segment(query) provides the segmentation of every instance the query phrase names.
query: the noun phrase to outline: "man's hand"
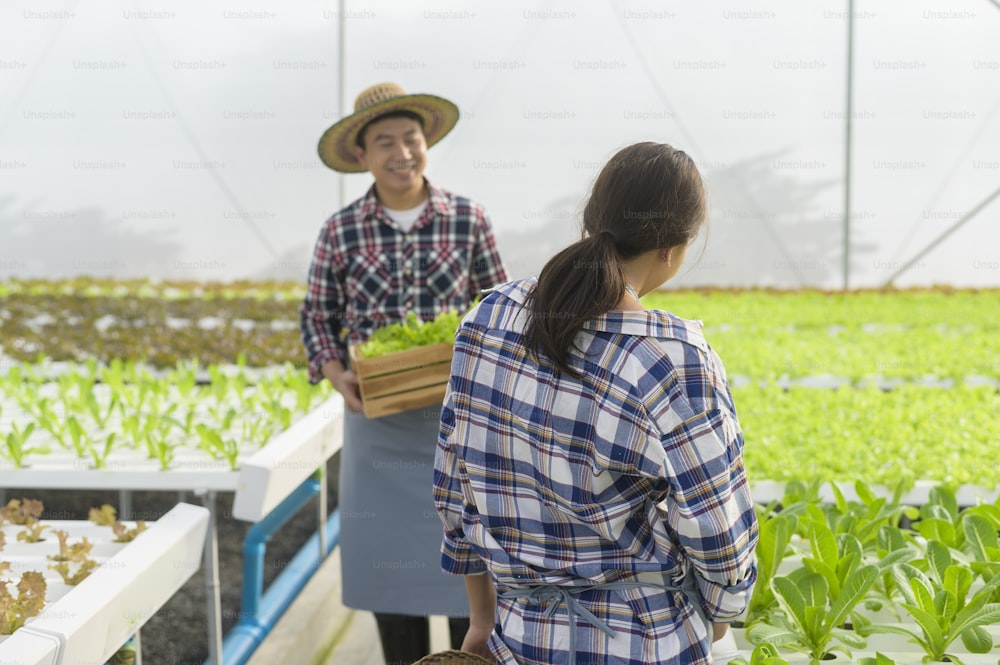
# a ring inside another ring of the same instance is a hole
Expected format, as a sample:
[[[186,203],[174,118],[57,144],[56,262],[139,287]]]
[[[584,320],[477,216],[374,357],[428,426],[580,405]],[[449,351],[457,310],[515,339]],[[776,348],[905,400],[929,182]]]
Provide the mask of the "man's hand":
[[[342,363],[336,360],[330,360],[323,364],[321,370],[324,377],[329,380],[334,389],[342,395],[347,409],[354,413],[362,413],[363,407],[359,390],[359,381],[356,374],[352,371],[345,369]]]

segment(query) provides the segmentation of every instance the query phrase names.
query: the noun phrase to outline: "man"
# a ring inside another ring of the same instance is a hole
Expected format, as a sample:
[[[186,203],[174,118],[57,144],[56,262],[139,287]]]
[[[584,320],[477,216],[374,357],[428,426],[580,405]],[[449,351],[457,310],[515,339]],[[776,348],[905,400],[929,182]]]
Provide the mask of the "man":
[[[442,574],[440,567],[441,527],[432,502],[433,466],[441,408],[421,409],[375,419],[363,417],[357,377],[349,367],[347,345],[366,341],[375,329],[404,319],[410,311],[426,321],[447,310],[465,311],[482,289],[507,281],[487,215],[480,204],[436,187],[424,177],[428,148],[442,139],[456,124],[459,114],[456,105],[435,95],[407,94],[397,83],[383,83],[364,90],[355,101],[355,111],[329,128],[319,141],[319,156],[328,167],[341,172],[370,172],[375,181],[368,193],[331,217],[323,227],[315,248],[306,297],[300,310],[303,341],[308,354],[310,381],[328,380],[343,397],[346,408],[339,488],[343,598],[345,605],[374,612],[387,664],[410,664],[430,652],[428,614],[449,615],[452,646],[458,649],[468,628],[468,603],[462,580]]]

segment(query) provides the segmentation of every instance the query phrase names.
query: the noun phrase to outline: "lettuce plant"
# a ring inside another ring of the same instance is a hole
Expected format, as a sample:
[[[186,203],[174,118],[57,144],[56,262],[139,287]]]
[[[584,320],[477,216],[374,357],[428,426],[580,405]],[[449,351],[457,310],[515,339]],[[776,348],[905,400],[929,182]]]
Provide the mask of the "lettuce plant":
[[[746,625],[750,626],[759,621],[768,619],[773,609],[778,606],[770,582],[776,574],[779,566],[785,555],[792,535],[795,530],[795,516],[779,513],[759,521],[759,538],[756,550],[757,570],[757,580],[748,604]]]
[[[94,422],[99,429],[104,429],[107,425],[119,404],[119,395],[113,394],[108,404],[103,409],[93,393],[89,393],[83,402]]]
[[[136,526],[130,529],[122,522],[117,520],[111,524],[112,531],[115,535],[113,542],[125,543],[130,542],[136,538],[141,533],[148,528],[144,520],[136,520]]]
[[[970,509],[965,514],[962,522],[966,543],[966,551],[971,558],[969,565],[971,570],[986,582],[1000,574],[1000,545],[997,526],[994,520]],[[990,602],[1000,602],[1000,588],[990,597]]]
[[[7,521],[15,525],[26,525],[39,519],[44,511],[44,505],[41,501],[33,499],[11,499],[4,508],[0,509],[0,524]]]
[[[105,437],[103,445],[99,445],[97,441],[91,440],[88,443],[88,451],[92,459],[96,469],[101,469],[105,468],[106,462],[114,448],[114,443],[117,436],[117,432],[112,432]]]
[[[831,481],[830,486],[834,496],[834,503],[827,508],[828,520],[835,534],[849,534],[857,538],[865,552],[874,551],[877,547],[878,534],[884,526],[898,526],[903,516],[914,519],[918,516],[918,509],[900,505],[900,499],[911,484],[901,479],[895,486],[891,498],[878,497],[867,484],[859,480],[854,483],[854,489],[859,498],[858,502],[848,502],[837,483]]]
[[[881,652],[876,651],[875,656],[873,657],[863,657],[858,659],[858,665],[897,665],[896,661]]]
[[[24,524],[25,529],[17,533],[17,539],[19,542],[34,543],[42,540],[42,531],[49,527],[40,523],[39,521],[32,520]]]
[[[0,580],[0,635],[8,635],[24,625],[26,620],[40,613],[44,606],[45,602],[46,583],[42,573],[35,571],[28,571],[23,573],[17,585],[17,596],[10,593],[6,580]]]
[[[67,417],[67,430],[73,449],[76,453],[77,457],[84,458],[91,445],[90,438],[85,430],[74,416]]]
[[[10,429],[5,438],[5,447],[0,447],[0,456],[4,457],[12,462],[16,468],[23,468],[24,459],[27,455],[35,453],[48,453],[49,449],[43,446],[36,446],[28,447],[27,442],[36,427],[34,422],[28,423],[23,429],[16,423],[9,424]]]
[[[147,528],[145,521],[141,520],[136,521],[136,528],[129,529],[126,524],[117,519],[116,511],[114,507],[108,504],[104,504],[99,508],[90,508],[88,515],[88,519],[99,526],[107,526],[111,528],[116,537],[113,542],[130,542]]]
[[[368,341],[361,345],[358,350],[362,357],[371,358],[416,347],[440,343],[453,344],[455,334],[463,316],[456,311],[448,311],[440,314],[433,321],[423,322],[414,312],[410,312],[403,321],[376,329]]]
[[[876,538],[876,547],[875,554],[880,572],[879,577],[873,585],[864,603],[866,609],[872,611],[886,610],[900,619],[898,604],[903,597],[897,588],[892,566],[898,563],[908,562],[918,557],[919,553],[913,544],[912,539],[897,526],[883,525],[880,529]],[[864,622],[864,618],[854,615],[853,619],[855,623]]]
[[[59,549],[59,553],[55,555],[48,555],[48,559],[57,562],[81,562],[87,558],[92,548],[92,543],[86,538],[82,538],[79,542],[68,544],[69,533],[63,530],[53,530],[52,533],[58,539]]]
[[[72,586],[76,586],[90,575],[100,564],[95,560],[89,558],[85,558],[79,562],[61,561],[49,565],[49,569],[58,573],[62,578],[65,584]]]
[[[748,639],[755,644],[770,643],[806,653],[809,657],[811,665],[817,665],[830,652],[841,651],[850,656],[849,648],[863,648],[866,644],[864,639],[856,633],[842,627],[854,608],[864,597],[878,575],[878,569],[872,565],[859,567],[834,593],[828,584],[827,577],[804,567],[796,570],[787,576],[772,578],[771,585],[782,612],[773,614],[768,620],[755,623],[747,632]],[[829,646],[835,640],[843,644]]]
[[[232,470],[236,470],[238,466],[237,460],[240,452],[238,441],[229,437],[223,438],[219,433],[203,425],[197,425],[197,431],[202,443],[202,448],[215,458],[224,458],[228,463]]]
[[[1000,573],[976,591],[970,592],[974,576],[970,569],[952,560],[948,547],[933,540],[928,545],[928,575],[909,563],[899,564],[894,570],[898,586],[907,600],[901,605],[919,627],[919,632],[900,625],[871,624],[857,626],[858,632],[865,635],[876,633],[888,633],[908,636],[926,652],[926,660],[941,661],[946,658],[956,663],[962,663],[961,657],[946,652],[950,645],[959,638],[970,653],[988,653],[993,647],[992,635],[983,627],[1000,621],[1000,603],[988,602],[1000,584]]]
[[[755,646],[750,655],[749,661],[741,657],[729,661],[729,665],[789,665],[787,660],[781,656],[775,646],[769,643],[763,643]]]

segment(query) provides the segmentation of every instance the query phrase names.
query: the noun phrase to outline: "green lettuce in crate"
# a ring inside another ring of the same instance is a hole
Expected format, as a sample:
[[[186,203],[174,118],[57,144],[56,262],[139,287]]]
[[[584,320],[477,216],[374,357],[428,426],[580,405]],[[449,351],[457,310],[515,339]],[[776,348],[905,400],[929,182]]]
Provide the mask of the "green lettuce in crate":
[[[455,333],[463,317],[459,312],[452,310],[440,314],[433,321],[425,322],[418,318],[414,312],[410,312],[402,322],[391,324],[375,330],[369,340],[359,346],[358,351],[362,358],[372,358],[417,347],[443,343],[453,344]]]

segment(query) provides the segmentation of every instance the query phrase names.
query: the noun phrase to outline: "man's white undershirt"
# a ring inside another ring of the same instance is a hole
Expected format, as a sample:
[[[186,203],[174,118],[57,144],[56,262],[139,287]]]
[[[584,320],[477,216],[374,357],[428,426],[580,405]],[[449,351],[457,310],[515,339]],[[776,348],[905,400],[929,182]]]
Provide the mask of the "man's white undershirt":
[[[382,206],[386,213],[404,232],[409,232],[420,217],[427,204],[427,200],[424,200],[420,205],[408,210],[395,210]]]

